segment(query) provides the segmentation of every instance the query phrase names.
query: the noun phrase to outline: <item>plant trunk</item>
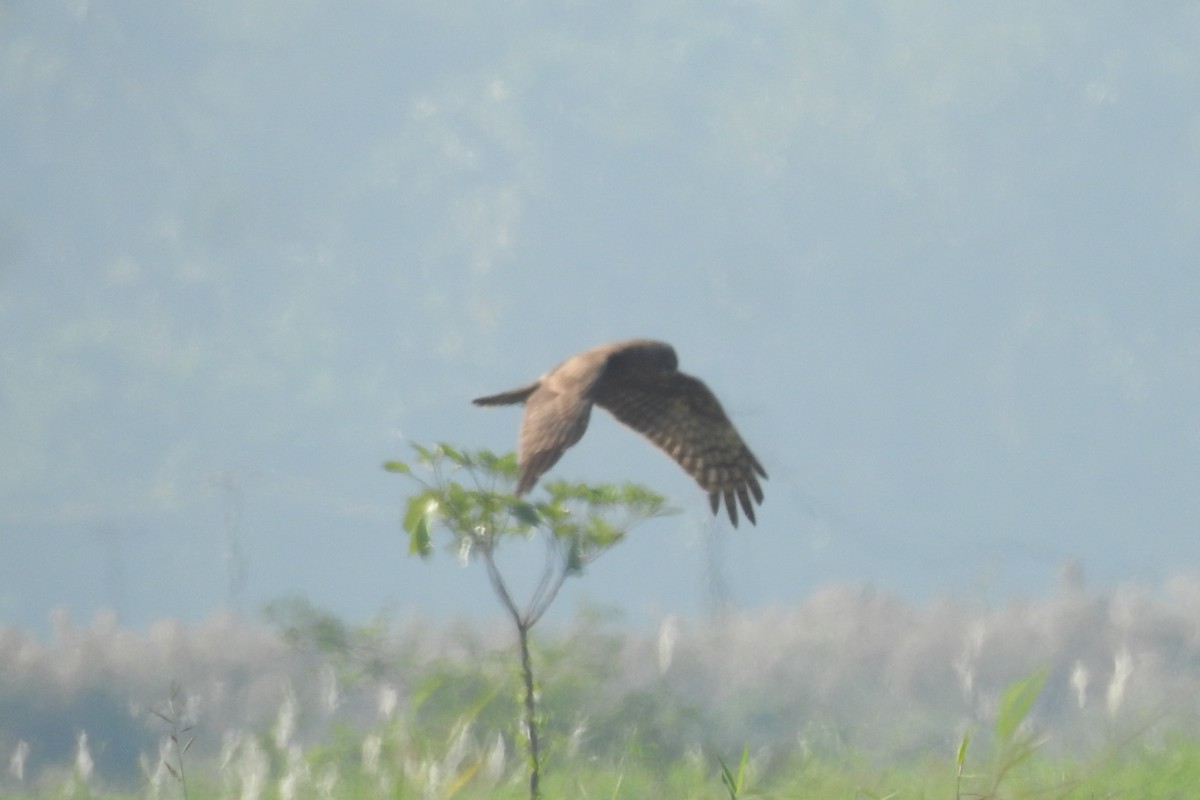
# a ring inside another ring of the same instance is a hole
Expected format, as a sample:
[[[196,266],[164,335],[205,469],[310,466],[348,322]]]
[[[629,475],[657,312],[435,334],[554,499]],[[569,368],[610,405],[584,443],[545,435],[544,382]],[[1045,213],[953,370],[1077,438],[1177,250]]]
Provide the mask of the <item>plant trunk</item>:
[[[524,703],[524,722],[528,741],[530,773],[530,800],[540,800],[540,758],[536,710],[535,687],[528,638],[528,625],[523,621],[517,623],[525,694]]]

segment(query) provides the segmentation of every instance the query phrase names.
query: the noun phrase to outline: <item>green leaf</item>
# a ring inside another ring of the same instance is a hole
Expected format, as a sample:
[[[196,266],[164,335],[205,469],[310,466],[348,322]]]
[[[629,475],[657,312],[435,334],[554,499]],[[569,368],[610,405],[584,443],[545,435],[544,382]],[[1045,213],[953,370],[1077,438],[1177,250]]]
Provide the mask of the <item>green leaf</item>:
[[[965,760],[971,738],[971,730],[965,731],[957,749],[955,761],[957,769],[959,775],[961,775],[965,764]]]
[[[429,492],[425,492],[410,499],[403,522],[404,530],[410,534],[409,555],[416,554],[425,557],[431,552],[431,545],[428,519],[430,515],[436,513],[440,507],[436,498]]]
[[[1005,690],[1002,696],[996,722],[996,733],[1000,743],[1010,743],[1027,716],[1032,705],[1042,690],[1047,677],[1047,670],[1042,668],[1026,678],[1010,684]]]
[[[721,780],[726,789],[731,800],[736,800],[741,794],[745,780],[749,757],[748,752],[748,747],[744,746],[738,770],[735,776],[724,760],[718,757],[718,761],[721,767]]]
[[[395,460],[390,460],[383,463],[383,468],[387,471],[400,474],[411,475],[411,469],[406,463]]]
[[[470,466],[470,459],[453,447],[445,443],[438,443],[438,450],[448,457],[453,461],[460,466]]]
[[[578,574],[582,573],[584,564],[582,549],[578,540],[574,538],[570,544],[566,558],[565,567],[567,574]]]
[[[427,514],[430,504],[430,499],[425,492],[420,495],[410,498],[402,524],[405,531],[411,534],[415,529],[419,521]]]
[[[457,482],[451,482],[443,488],[446,505],[446,516],[454,520],[456,524],[469,530],[479,523],[475,520],[476,512],[480,511],[479,504],[475,502],[478,498],[477,494],[467,489]]]
[[[510,452],[499,457],[493,466],[497,472],[506,476],[513,477],[517,475],[519,468],[519,460],[516,452]]]
[[[428,529],[425,516],[422,516],[419,520],[410,534],[409,555],[419,555],[424,557],[430,554],[432,548]]]
[[[622,538],[624,534],[622,530],[605,519],[599,517],[595,517],[587,521],[586,530],[586,537],[589,544],[602,548],[608,547]]]
[[[541,520],[537,510],[532,504],[522,501],[510,502],[508,508],[513,518],[522,525],[531,527],[535,527],[539,525]]]

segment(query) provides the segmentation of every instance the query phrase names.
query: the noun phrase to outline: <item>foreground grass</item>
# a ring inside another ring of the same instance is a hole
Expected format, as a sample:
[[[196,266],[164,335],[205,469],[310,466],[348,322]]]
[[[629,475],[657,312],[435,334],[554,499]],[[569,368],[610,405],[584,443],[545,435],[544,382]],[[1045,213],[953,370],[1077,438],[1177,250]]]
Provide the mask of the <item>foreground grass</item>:
[[[546,677],[538,687],[546,749],[544,793],[547,798],[1200,798],[1200,727],[1195,648],[1190,645],[1195,613],[1144,611],[1132,634],[1136,660],[1120,640],[1089,651],[1118,604],[1068,593],[1042,609],[989,614],[976,625],[953,606],[920,613],[860,593],[823,599],[793,616],[725,620],[693,634],[664,627],[655,638],[624,635],[602,617],[583,617],[540,642],[534,654]],[[357,628],[301,603],[275,618],[282,635],[275,639],[230,620],[195,633],[173,628],[142,641],[107,629],[81,632],[64,627],[54,645],[40,648],[18,636],[0,637],[10,653],[0,694],[0,798],[161,798],[265,800],[312,798],[523,798],[529,795],[520,720],[521,682],[511,663],[511,643],[453,630],[435,640],[420,629],[395,633],[379,623]],[[204,661],[218,652],[232,661]]]
[[[773,757],[768,753],[748,755],[738,787],[721,782],[719,758],[712,763],[698,753],[670,764],[653,764],[632,755],[621,763],[601,764],[588,759],[559,761],[547,775],[544,787],[547,798],[693,798],[699,800],[825,798],[937,800],[955,799],[1127,798],[1141,800],[1197,798],[1200,785],[1200,739],[1177,739],[1154,747],[1135,742],[1094,762],[1034,755],[996,780],[996,753],[980,757],[977,763],[966,763],[960,780],[954,754],[929,754],[905,764],[878,765],[853,755],[840,758]],[[361,764],[331,761],[329,751],[320,751],[262,777],[256,788],[248,788],[236,775],[195,768],[189,777],[188,796],[194,800],[229,798],[288,800],[295,798],[436,798],[516,800],[528,797],[528,787],[520,768],[489,775],[486,763],[468,760],[445,772],[429,764],[363,769]],[[53,791],[0,797],[53,799],[183,797],[183,787],[174,781],[145,786],[134,792],[112,793],[84,785],[75,776]]]

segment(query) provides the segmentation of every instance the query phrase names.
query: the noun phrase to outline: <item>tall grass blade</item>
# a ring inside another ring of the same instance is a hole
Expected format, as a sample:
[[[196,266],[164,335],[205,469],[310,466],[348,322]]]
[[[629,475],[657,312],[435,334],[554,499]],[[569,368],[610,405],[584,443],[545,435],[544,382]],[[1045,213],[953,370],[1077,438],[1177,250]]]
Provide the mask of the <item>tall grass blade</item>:
[[[1043,689],[1047,676],[1047,670],[1042,668],[1026,678],[1010,684],[1005,690],[1001,699],[996,722],[996,735],[1001,746],[1010,743],[1021,725],[1025,720],[1032,705]]]

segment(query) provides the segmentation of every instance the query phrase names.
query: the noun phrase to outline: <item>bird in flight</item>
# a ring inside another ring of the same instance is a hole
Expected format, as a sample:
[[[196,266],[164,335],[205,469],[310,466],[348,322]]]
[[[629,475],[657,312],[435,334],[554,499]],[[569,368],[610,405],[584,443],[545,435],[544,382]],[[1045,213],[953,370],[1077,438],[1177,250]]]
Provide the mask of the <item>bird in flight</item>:
[[[701,380],[678,371],[675,349],[663,342],[639,339],[601,345],[572,356],[527,386],[473,400],[479,406],[525,404],[525,410],[519,438],[518,457],[521,473],[515,494],[523,495],[585,434],[593,404],[607,410],[620,422],[640,433],[669,455],[708,493],[712,512],[717,514],[723,498],[731,524],[738,526],[738,500],[749,522],[755,523],[754,502],[761,504],[764,495],[758,479],[768,474],[738,434],[714,394]]]

